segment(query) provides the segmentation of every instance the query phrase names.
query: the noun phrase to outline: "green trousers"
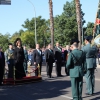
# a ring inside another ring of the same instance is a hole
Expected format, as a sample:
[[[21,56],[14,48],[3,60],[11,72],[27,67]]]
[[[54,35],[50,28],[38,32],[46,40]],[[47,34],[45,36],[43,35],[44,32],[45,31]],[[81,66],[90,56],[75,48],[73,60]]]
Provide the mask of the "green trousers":
[[[93,94],[94,92],[95,80],[94,70],[96,69],[92,68],[90,69],[88,69],[85,75],[86,81],[86,87],[87,91],[89,94]]]
[[[82,100],[82,93],[83,81],[83,77],[72,78],[71,76],[71,82],[72,92],[73,100]]]

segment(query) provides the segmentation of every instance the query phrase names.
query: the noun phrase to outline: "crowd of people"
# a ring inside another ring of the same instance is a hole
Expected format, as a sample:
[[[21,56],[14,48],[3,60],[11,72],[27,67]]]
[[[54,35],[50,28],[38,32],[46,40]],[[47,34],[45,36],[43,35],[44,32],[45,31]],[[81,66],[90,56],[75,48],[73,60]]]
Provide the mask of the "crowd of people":
[[[34,49],[27,49],[25,45],[22,45],[21,39],[19,38],[16,39],[14,43],[14,47],[12,43],[8,43],[9,47],[3,54],[1,46],[0,48],[0,85],[2,85],[3,78],[5,65],[7,64],[8,66],[8,78],[14,78],[13,71],[15,65],[15,77],[16,79],[20,79],[24,77],[26,77],[27,69],[27,63],[30,62],[31,64],[31,66],[35,66],[36,69],[39,63],[40,69],[40,73],[41,75],[42,67],[42,63],[45,62],[47,75],[48,78],[52,78],[53,77],[52,74],[53,65],[55,62],[55,72],[58,78],[59,77],[63,77],[61,70],[62,65],[65,66],[65,73],[68,77],[70,74],[72,88],[72,92],[73,100],[82,100],[82,92],[83,80],[83,76],[87,77],[86,78],[87,90],[88,95],[93,95],[94,91],[94,89],[95,77],[94,72],[97,66],[96,61],[97,56],[98,58],[98,62],[100,65],[100,59],[99,61],[100,55],[100,47],[98,50],[97,46],[93,45],[91,45],[91,42],[92,38],[88,36],[86,37],[85,38],[85,46],[83,46],[81,50],[78,49],[78,45],[79,41],[76,39],[72,39],[70,43],[70,46],[68,45],[67,44],[65,48],[61,48],[60,44],[57,42],[55,47],[53,51],[51,48],[51,44],[47,44],[49,45],[45,48],[40,49],[40,48],[39,44],[36,44],[36,48]],[[35,76],[38,76],[38,70],[35,71]]]

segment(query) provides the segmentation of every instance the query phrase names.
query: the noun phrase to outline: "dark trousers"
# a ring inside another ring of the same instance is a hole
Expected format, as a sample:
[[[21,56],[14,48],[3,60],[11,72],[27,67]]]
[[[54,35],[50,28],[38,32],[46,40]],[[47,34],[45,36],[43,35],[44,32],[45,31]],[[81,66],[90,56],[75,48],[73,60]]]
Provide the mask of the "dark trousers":
[[[17,62],[15,65],[16,70],[15,71],[15,77],[16,79],[20,79],[26,76],[23,65],[23,62]]]
[[[14,73],[13,69],[14,71],[14,60],[9,59],[11,60],[9,60],[8,68],[9,72],[8,73],[8,78],[13,78]]]
[[[86,81],[86,87],[87,91],[89,94],[93,94],[94,92],[95,80],[94,70],[96,69],[92,68],[90,69],[88,69],[85,75]]]
[[[27,61],[24,61],[23,65],[24,67],[25,72],[27,72]]]
[[[53,66],[53,63],[52,62],[48,62],[47,64],[46,62],[46,66],[47,76],[51,77],[52,70]]]
[[[72,92],[73,100],[82,100],[82,93],[83,81],[83,77],[78,77],[76,78],[71,78],[71,82]]]
[[[2,84],[3,80],[4,71],[4,67],[0,66],[0,84]]]
[[[61,75],[61,68],[62,62],[61,61],[57,61],[56,64],[56,75],[59,76]]]
[[[38,73],[38,68],[35,72],[35,76],[38,76],[39,72]],[[41,74],[41,69],[42,63],[39,63],[40,69],[40,76]],[[38,65],[37,63],[35,66],[35,70],[38,66]]]

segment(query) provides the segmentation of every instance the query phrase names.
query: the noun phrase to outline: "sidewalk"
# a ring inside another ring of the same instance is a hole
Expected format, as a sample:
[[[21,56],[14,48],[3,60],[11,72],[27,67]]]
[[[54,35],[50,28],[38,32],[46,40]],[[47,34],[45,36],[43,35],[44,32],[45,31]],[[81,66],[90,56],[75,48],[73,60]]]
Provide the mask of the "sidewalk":
[[[100,65],[97,64],[97,68],[100,68]]]

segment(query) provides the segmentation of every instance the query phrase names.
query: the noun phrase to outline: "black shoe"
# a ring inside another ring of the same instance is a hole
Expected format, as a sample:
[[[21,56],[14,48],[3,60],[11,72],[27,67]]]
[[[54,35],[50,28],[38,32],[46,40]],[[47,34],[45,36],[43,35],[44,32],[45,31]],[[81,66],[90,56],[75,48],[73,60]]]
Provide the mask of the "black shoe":
[[[57,75],[57,77],[63,77],[63,75]]]
[[[51,78],[54,78],[52,75]]]
[[[86,93],[86,95],[91,95],[91,96],[95,93],[89,94],[91,93]]]
[[[63,75],[60,75],[58,76],[63,77]]]

